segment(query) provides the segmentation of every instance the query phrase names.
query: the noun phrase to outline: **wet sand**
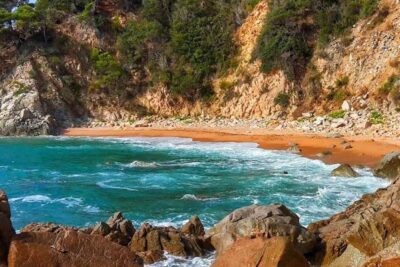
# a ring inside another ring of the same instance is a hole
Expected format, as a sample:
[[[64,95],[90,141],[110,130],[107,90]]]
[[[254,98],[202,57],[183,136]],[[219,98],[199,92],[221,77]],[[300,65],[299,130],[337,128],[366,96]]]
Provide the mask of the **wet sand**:
[[[353,165],[361,165],[369,167],[375,167],[384,155],[393,151],[400,151],[400,140],[393,138],[385,138],[373,139],[369,137],[346,137],[335,138],[314,134],[307,134],[292,132],[275,132],[262,129],[254,129],[232,128],[223,129],[195,128],[185,128],[163,129],[148,127],[150,128],[129,128],[125,129],[107,128],[75,128],[65,129],[64,136],[109,137],[176,137],[191,138],[195,141],[220,142],[251,142],[258,143],[263,149],[282,150],[287,150],[291,143],[297,143],[303,156],[313,159],[319,159],[329,164],[340,163],[345,163]],[[332,154],[323,157],[316,155],[325,151],[330,151]],[[344,149],[349,143],[352,148]]]

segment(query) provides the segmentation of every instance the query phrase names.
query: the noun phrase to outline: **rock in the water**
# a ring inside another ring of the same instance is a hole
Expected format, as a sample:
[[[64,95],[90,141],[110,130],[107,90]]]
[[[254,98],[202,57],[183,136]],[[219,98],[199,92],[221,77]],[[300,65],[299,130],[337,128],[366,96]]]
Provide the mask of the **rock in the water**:
[[[359,174],[348,164],[341,164],[340,166],[334,169],[331,173],[332,176],[347,177],[359,177]]]
[[[241,267],[246,266],[269,267],[308,267],[310,266],[304,256],[295,249],[289,238],[281,237],[275,237],[268,239],[261,237],[252,239],[248,238],[240,239],[234,243],[232,247],[219,255],[212,267]]]
[[[340,267],[347,266],[371,266],[363,264],[377,257],[384,259],[396,257],[400,257],[400,179],[397,179],[394,183],[387,188],[379,190],[372,194],[365,195],[349,207],[343,212],[333,216],[330,219],[310,224],[308,230],[316,233],[322,241],[313,258],[312,263],[318,266]]]
[[[110,241],[99,235],[90,235],[78,230],[71,228],[53,225],[42,225],[36,224],[23,229],[22,232],[14,237],[11,243],[8,258],[9,267],[52,266],[64,267],[77,266],[124,266],[139,267],[143,266],[143,262],[141,258],[126,247],[122,246]]]
[[[145,223],[141,227],[134,235],[129,246],[131,250],[136,253],[140,253],[152,251],[164,251],[172,255],[185,257],[194,256],[201,256],[205,255],[207,248],[205,245],[206,242],[200,237],[191,235],[187,235],[172,227],[155,227],[149,224]]]
[[[227,216],[207,232],[206,237],[211,239],[211,243],[220,254],[227,249],[238,239],[244,237],[250,237],[254,235],[262,235],[268,238],[276,236],[285,236],[289,238],[297,250],[302,253],[310,252],[313,249],[316,242],[315,236],[300,225],[298,216],[283,205],[270,205],[266,206],[253,205],[242,208],[236,210]]]
[[[11,213],[9,204],[7,196],[5,192],[1,190],[0,191],[0,266],[5,265],[6,265],[8,252],[12,238],[15,233],[15,232],[12,226],[11,219]]]
[[[292,153],[297,153],[295,154],[301,153],[302,150],[299,148],[298,144],[292,143],[290,143],[289,146],[290,147],[286,150]]]
[[[375,170],[375,174],[378,176],[385,178],[391,179],[395,179],[400,176],[400,152],[393,152],[384,156],[384,157],[381,161],[378,166]]]
[[[189,221],[189,222],[182,226],[181,231],[184,234],[198,236],[204,236],[205,234],[205,232],[203,224],[201,222],[199,217],[197,216],[193,216]]]

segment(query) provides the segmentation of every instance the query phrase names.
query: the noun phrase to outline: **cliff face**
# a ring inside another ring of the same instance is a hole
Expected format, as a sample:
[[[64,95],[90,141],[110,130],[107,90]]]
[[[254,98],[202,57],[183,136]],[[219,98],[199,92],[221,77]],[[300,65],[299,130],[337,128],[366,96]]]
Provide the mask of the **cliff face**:
[[[244,118],[286,117],[294,118],[305,112],[315,112],[319,114],[326,114],[339,108],[345,100],[356,109],[374,108],[386,110],[394,110],[398,108],[399,97],[398,86],[389,95],[378,90],[400,72],[400,8],[398,0],[382,0],[374,15],[360,21],[351,29],[351,33],[345,37],[334,40],[323,47],[315,50],[307,71],[302,80],[289,81],[281,70],[277,70],[267,73],[260,71],[261,60],[252,60],[252,54],[255,49],[269,10],[268,1],[264,0],[259,2],[236,31],[234,38],[238,48],[235,58],[236,64],[212,81],[214,95],[206,100],[189,100],[181,96],[174,95],[164,84],[150,85],[144,83],[149,71],[144,67],[130,69],[128,77],[123,83],[124,91],[118,92],[90,89],[90,81],[97,75],[91,64],[90,51],[94,48],[109,50],[116,42],[116,38],[110,32],[102,31],[91,25],[80,20],[75,16],[67,16],[55,25],[51,44],[39,44],[35,41],[26,41],[22,43],[18,38],[3,40],[0,52],[1,64],[0,95],[1,99],[0,118],[2,134],[30,134],[55,133],[55,129],[76,125],[89,118],[103,121],[113,121],[117,120],[130,121],[145,114],[156,114],[164,116],[191,116],[206,115],[211,117]],[[124,12],[131,4],[122,1],[99,1],[94,12],[101,12],[124,27],[127,20],[135,19],[135,11]],[[286,107],[277,106],[274,100],[281,92],[287,93],[295,87],[300,88],[294,94],[290,94],[290,105]],[[116,58],[123,57],[117,53]]]

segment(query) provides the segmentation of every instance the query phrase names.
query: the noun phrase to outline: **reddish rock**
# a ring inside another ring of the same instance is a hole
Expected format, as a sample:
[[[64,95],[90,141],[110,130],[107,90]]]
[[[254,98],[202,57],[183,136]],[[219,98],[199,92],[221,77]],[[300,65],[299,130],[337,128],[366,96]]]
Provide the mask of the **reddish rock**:
[[[0,266],[8,264],[7,263],[7,256],[12,237],[15,233],[15,232],[12,226],[11,219],[11,213],[9,204],[7,196],[5,192],[0,190]]]
[[[236,210],[227,216],[207,232],[206,238],[211,240],[212,244],[219,254],[231,246],[237,239],[245,237],[251,237],[256,235],[268,238],[276,236],[284,236],[288,237],[299,252],[306,253],[311,252],[316,243],[315,236],[300,225],[298,216],[283,205],[270,205],[266,206],[252,205],[253,206],[244,207]]]
[[[134,235],[129,246],[132,251],[138,253],[152,251],[164,251],[172,255],[185,257],[192,256],[201,256],[205,255],[207,248],[204,247],[204,243],[201,237],[191,235],[187,235],[172,227],[153,227],[152,225],[145,223],[141,227]]]
[[[372,194],[367,194],[347,208],[344,212],[334,215],[330,219],[310,224],[308,230],[318,235],[321,241],[320,246],[314,256],[313,263],[317,265],[326,266],[343,266],[344,262],[350,266],[360,266],[370,258],[381,253],[385,250],[389,250],[400,241],[400,180],[398,179],[385,189],[380,189]],[[383,259],[387,256],[383,255]]]
[[[242,267],[246,266],[269,267],[308,267],[310,266],[304,256],[295,249],[289,238],[281,237],[275,237],[267,239],[262,237],[252,239],[248,238],[242,238],[237,241],[228,249],[218,256],[218,258],[212,266],[215,267]]]
[[[194,216],[181,228],[181,232],[184,234],[198,236],[204,236],[205,234],[205,232],[203,224],[201,222],[199,217],[198,216]]]
[[[24,228],[22,232],[14,237],[9,250],[8,261],[9,267],[54,266],[62,267],[79,266],[125,266],[138,267],[143,266],[143,262],[141,258],[127,248],[107,240],[103,237],[98,235],[90,235],[72,228],[52,225],[41,225],[37,224]]]

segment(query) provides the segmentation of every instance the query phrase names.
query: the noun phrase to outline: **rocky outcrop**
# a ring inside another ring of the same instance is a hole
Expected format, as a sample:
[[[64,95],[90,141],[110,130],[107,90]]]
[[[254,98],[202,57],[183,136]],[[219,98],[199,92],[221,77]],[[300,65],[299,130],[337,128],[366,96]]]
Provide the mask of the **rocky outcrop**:
[[[318,222],[309,225],[308,230],[317,234],[321,241],[318,251],[314,256],[313,263],[318,266],[340,267],[353,266],[368,266],[367,262],[396,258],[400,257],[400,179],[397,179],[393,184],[384,189],[380,189],[375,193],[365,195],[349,207],[343,212],[333,216],[330,219]]]
[[[236,241],[233,246],[220,255],[212,266],[215,267],[239,267],[246,266],[269,267],[308,267],[310,266],[304,256],[295,249],[289,238],[281,237],[275,237],[267,239],[263,237],[259,237],[254,239],[244,238]]]
[[[143,262],[141,258],[126,247],[120,245],[110,241],[98,235],[90,235],[74,228],[59,226],[52,224],[35,224],[28,226],[21,230],[21,233],[16,235],[11,242],[8,258],[8,263],[10,267],[38,266],[38,262],[42,266],[66,266],[127,266],[138,267],[143,266]]]
[[[221,253],[227,249],[238,239],[244,237],[250,237],[255,235],[262,236],[269,238],[277,236],[283,236],[288,237],[298,251],[302,253],[308,253],[315,247],[316,240],[313,234],[300,225],[298,216],[283,205],[273,205],[265,206],[254,205],[242,208],[234,211],[213,227],[208,231],[206,237],[210,239],[212,244],[218,252],[216,253]]]
[[[5,192],[1,190],[0,191],[0,266],[6,266],[7,262],[7,258],[8,252],[12,238],[15,233],[15,232],[12,226],[11,219],[11,213],[9,204],[7,196]]]
[[[127,246],[131,240],[135,232],[135,229],[131,221],[125,219],[121,212],[118,212],[111,216],[107,222],[101,222],[95,225],[93,229],[89,230],[92,235],[100,235],[106,238],[106,239],[124,246]]]
[[[129,246],[132,251],[140,255],[144,256],[146,263],[151,263],[160,258],[164,252],[177,256],[185,257],[194,256],[203,256],[210,247],[203,238],[204,233],[204,229],[201,223],[197,219],[193,219],[183,227],[183,231],[181,231],[172,227],[156,227],[146,223],[141,226],[139,230],[135,233]]]
[[[400,176],[400,152],[395,152],[385,155],[384,157],[379,164],[375,170],[375,174],[378,176],[390,179],[394,179]]]
[[[360,175],[348,164],[341,164],[340,166],[334,169],[331,173],[332,176],[347,177],[357,177]]]

